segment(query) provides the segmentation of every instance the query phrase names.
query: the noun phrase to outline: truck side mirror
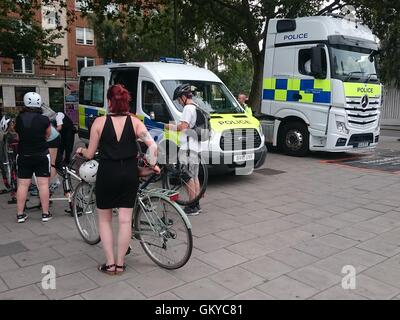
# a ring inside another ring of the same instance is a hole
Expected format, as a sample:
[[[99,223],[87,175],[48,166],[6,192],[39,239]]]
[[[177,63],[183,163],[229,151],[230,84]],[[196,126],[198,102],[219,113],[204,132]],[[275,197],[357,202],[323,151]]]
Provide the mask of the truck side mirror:
[[[312,48],[311,68],[311,72],[313,76],[317,79],[326,79],[327,74],[326,65],[326,61],[325,50],[323,46],[317,46]]]

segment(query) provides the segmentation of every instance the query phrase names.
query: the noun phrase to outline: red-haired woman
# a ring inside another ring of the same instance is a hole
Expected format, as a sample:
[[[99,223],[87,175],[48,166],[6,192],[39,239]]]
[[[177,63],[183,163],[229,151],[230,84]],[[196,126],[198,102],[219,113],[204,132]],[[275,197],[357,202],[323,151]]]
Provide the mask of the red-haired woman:
[[[155,143],[142,122],[129,114],[129,103],[131,99],[128,91],[120,85],[114,85],[109,88],[107,94],[109,113],[106,117],[100,117],[95,120],[91,129],[88,149],[78,148],[76,152],[91,160],[98,148],[99,150],[100,162],[96,180],[96,199],[99,216],[99,230],[106,258],[106,263],[99,266],[99,270],[108,274],[118,274],[125,270],[124,258],[128,248],[131,237],[132,210],[135,202],[138,186],[137,144],[136,140],[140,138],[149,148],[151,156],[149,161],[155,172],[159,172],[156,162],[157,147]],[[119,227],[117,257],[116,261],[113,250],[112,213],[112,208],[119,208]]]

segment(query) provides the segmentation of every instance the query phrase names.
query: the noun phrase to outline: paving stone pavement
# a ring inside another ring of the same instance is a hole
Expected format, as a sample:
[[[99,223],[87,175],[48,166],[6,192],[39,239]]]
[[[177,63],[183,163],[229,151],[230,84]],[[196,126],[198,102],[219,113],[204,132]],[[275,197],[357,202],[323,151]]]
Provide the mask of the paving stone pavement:
[[[65,214],[63,202],[52,205],[54,219],[47,223],[40,222],[40,212],[31,212],[26,224],[15,223],[15,207],[7,204],[8,195],[0,195],[0,299],[138,299],[170,300],[179,299],[259,299],[263,300],[284,299],[400,299],[400,175],[381,171],[372,171],[323,162],[346,155],[313,154],[305,158],[294,158],[275,153],[269,153],[265,167],[283,172],[275,175],[254,174],[245,177],[225,175],[212,176],[205,197],[202,201],[203,213],[190,219],[193,225],[194,249],[190,261],[179,270],[162,270],[147,257],[138,243],[132,240],[133,252],[126,260],[128,267],[124,276],[110,277],[97,272],[96,265],[104,260],[101,245],[91,246],[82,241],[76,229],[73,219]],[[44,289],[41,282],[46,275],[43,266],[54,266],[56,273],[56,290]],[[347,274],[342,272],[344,266],[354,266],[356,273],[355,289],[343,289]],[[400,143],[394,138],[383,136],[379,148],[400,150]]]

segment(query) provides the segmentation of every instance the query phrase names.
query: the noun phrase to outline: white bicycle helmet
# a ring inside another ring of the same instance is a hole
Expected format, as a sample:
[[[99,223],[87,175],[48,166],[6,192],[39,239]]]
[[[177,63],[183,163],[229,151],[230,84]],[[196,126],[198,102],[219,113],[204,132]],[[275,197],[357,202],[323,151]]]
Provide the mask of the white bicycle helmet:
[[[4,115],[0,121],[0,131],[4,133],[7,133],[8,128],[11,121],[11,118],[8,117]]]
[[[26,107],[35,108],[40,108],[42,104],[42,100],[40,95],[38,93],[34,92],[29,92],[24,95],[24,104]]]
[[[82,164],[79,169],[79,174],[81,178],[85,181],[89,183],[93,183],[96,181],[96,177],[99,164],[96,160],[91,160]]]

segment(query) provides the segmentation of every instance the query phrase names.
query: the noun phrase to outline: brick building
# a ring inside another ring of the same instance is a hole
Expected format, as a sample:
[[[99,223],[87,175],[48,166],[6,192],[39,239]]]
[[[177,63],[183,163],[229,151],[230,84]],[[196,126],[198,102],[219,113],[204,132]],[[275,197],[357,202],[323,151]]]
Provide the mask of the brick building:
[[[56,41],[59,45],[52,60],[41,66],[31,59],[27,57],[21,57],[14,60],[10,59],[0,58],[0,107],[5,108],[23,106],[23,95],[29,91],[35,91],[41,94],[44,103],[48,104],[55,110],[60,111],[64,109],[64,87],[65,81],[70,84],[76,84],[77,78],[82,67],[102,64],[103,60],[98,57],[93,29],[91,29],[87,20],[81,17],[80,12],[81,1],[75,0],[68,0],[68,6],[70,10],[76,10],[77,19],[71,24],[69,32],[65,33],[64,37]],[[59,14],[56,8],[52,7],[42,7],[41,11],[37,12],[36,17],[42,24],[42,28],[55,28],[57,24],[66,25],[66,14]]]

